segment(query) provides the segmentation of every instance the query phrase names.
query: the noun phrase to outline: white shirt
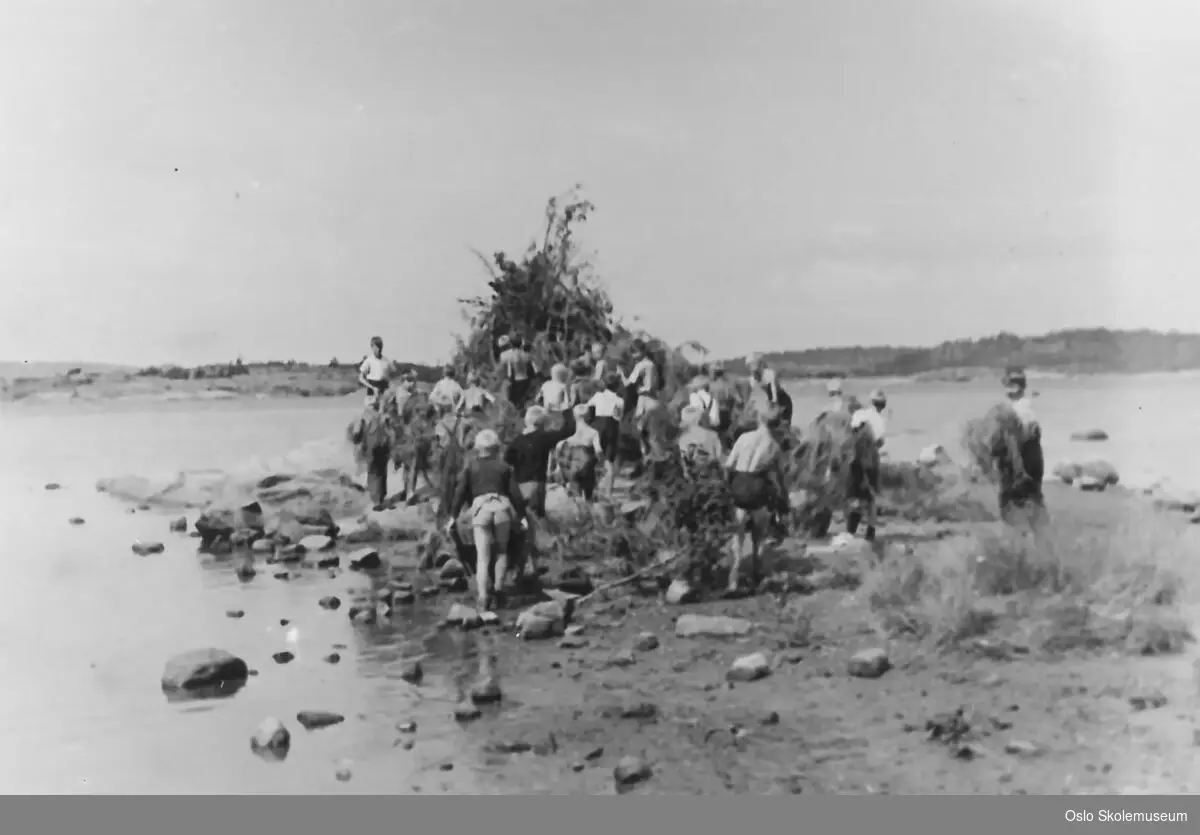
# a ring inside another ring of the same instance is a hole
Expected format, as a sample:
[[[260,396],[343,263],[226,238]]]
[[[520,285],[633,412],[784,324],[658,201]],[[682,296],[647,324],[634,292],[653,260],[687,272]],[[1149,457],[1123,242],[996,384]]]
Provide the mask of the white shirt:
[[[882,414],[873,407],[868,407],[856,410],[851,418],[851,430],[863,425],[869,425],[877,444],[882,445],[886,430],[886,423]]]
[[[1029,429],[1039,428],[1039,422],[1033,407],[1033,403],[1032,398],[1026,395],[1018,399],[1009,401],[1021,422],[1024,428]]]
[[[441,378],[434,386],[430,394],[430,400],[435,403],[442,403],[450,405],[457,405],[461,400],[463,396],[463,390],[456,380],[448,378]]]
[[[360,366],[360,374],[365,375],[367,379],[373,382],[378,382],[389,379],[391,365],[391,361],[385,357],[377,357],[372,354],[366,356]]]
[[[709,392],[702,390],[692,391],[689,397],[689,405],[698,409],[708,416],[710,424],[714,427],[720,426],[720,413],[718,405],[714,397]]]
[[[639,394],[652,394],[655,389],[655,366],[653,360],[648,357],[644,357],[634,367],[626,381],[627,385],[637,384]]]
[[[596,417],[608,417],[620,420],[624,405],[623,399],[620,395],[608,390],[604,390],[593,395],[588,402],[588,406],[593,409]]]
[[[549,411],[563,411],[570,405],[569,398],[570,391],[568,385],[554,380],[548,380],[542,384],[540,395],[543,406]]]

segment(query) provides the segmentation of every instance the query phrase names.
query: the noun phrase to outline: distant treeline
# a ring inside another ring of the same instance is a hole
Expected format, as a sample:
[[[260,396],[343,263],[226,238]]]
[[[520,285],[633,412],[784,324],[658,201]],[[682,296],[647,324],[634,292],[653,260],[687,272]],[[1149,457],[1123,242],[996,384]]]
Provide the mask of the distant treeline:
[[[285,361],[273,360],[262,362],[245,362],[240,359],[227,363],[219,363],[188,367],[171,365],[145,367],[135,372],[138,377],[158,377],[175,380],[196,379],[227,379],[247,375],[257,375],[277,373],[309,374],[324,378],[357,378],[359,362],[343,363],[334,358],[324,365],[290,360]],[[415,372],[421,382],[435,382],[441,375],[441,368],[421,364],[398,362],[394,366],[397,373]]]
[[[835,347],[763,353],[764,358],[778,374],[792,378],[850,376],[911,376],[960,368],[1001,369],[1011,366],[1071,373],[1131,373],[1200,369],[1200,334],[1140,330],[1074,329],[1027,337],[1004,333],[984,338],[949,341],[933,347],[872,346]],[[745,373],[744,360],[737,360],[726,365],[733,373]]]

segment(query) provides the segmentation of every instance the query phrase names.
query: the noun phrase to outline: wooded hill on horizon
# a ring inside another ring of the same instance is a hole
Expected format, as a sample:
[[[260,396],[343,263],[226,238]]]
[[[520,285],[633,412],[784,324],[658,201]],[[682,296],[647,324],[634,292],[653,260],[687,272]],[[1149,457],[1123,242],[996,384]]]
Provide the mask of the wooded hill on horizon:
[[[963,368],[1003,369],[1012,366],[1066,373],[1131,373],[1200,369],[1200,334],[1190,333],[1094,328],[1060,330],[1036,336],[1019,336],[1008,332],[982,338],[947,341],[933,347],[880,346],[853,346],[762,352],[763,359],[782,377],[882,376],[909,376]],[[745,373],[743,358],[725,364],[731,373]]]

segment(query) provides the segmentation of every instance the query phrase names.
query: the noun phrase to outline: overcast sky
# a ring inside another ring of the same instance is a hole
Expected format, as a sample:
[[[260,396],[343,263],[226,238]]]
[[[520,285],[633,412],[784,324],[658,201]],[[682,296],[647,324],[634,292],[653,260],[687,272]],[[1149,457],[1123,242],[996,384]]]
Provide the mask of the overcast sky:
[[[460,321],[456,297],[484,290],[484,276],[470,249],[520,251],[539,230],[545,198],[581,182],[598,209],[584,237],[621,313],[670,340],[698,339],[719,354],[854,343],[929,344],[948,338],[1082,326],[1200,329],[1200,287],[1193,269],[1200,237],[1200,2],[1179,0],[424,0],[4,0],[0,18],[0,359],[199,363],[233,358],[356,359],[376,333],[396,359],[433,360],[447,356]]]

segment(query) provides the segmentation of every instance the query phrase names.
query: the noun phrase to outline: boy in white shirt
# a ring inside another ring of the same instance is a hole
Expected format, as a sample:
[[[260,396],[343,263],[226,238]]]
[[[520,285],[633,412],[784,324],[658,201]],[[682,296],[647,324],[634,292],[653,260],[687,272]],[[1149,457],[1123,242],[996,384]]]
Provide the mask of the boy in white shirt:
[[[463,389],[455,378],[455,369],[451,366],[445,366],[442,378],[434,386],[430,394],[430,402],[439,407],[452,411],[458,411],[463,397]]]
[[[617,461],[620,438],[620,426],[624,409],[624,400],[620,393],[623,382],[619,375],[609,375],[606,381],[606,388],[592,396],[587,405],[590,413],[593,417],[592,425],[600,437],[603,458],[608,464],[603,487],[605,494],[611,498],[617,469]]]
[[[388,389],[390,382],[391,361],[383,356],[383,342],[381,337],[375,336],[370,340],[370,351],[364,358],[360,366],[359,384],[367,389],[365,404],[369,406],[375,404],[380,396]]]
[[[542,386],[538,396],[538,401],[548,412],[561,412],[572,406],[568,370],[564,364],[558,363],[551,368],[551,379],[546,381]]]

